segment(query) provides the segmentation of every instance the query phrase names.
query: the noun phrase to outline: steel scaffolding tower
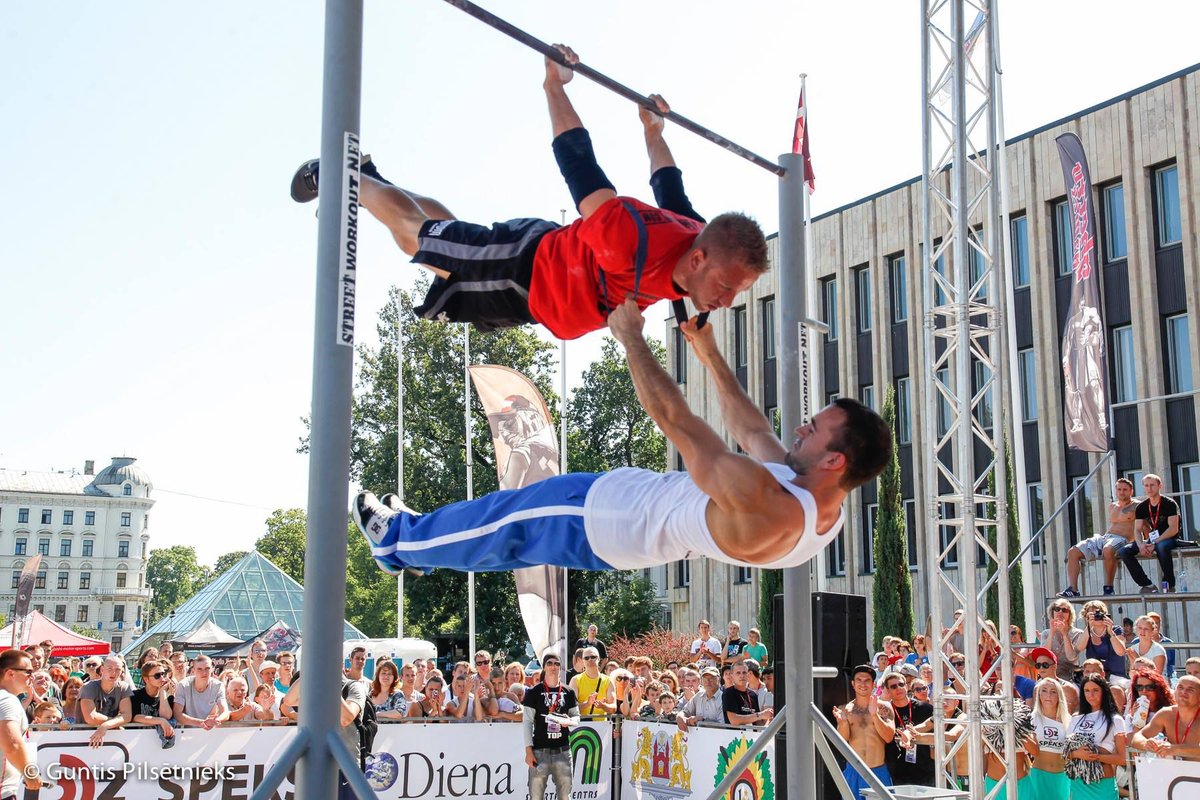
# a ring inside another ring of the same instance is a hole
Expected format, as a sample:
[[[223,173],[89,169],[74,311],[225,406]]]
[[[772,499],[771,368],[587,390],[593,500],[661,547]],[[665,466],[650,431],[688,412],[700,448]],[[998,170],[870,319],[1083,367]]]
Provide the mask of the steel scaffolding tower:
[[[1008,514],[1003,432],[1010,424],[1008,343],[1004,325],[1007,314],[1003,209],[1000,204],[1003,149],[998,122],[995,0],[922,0],[923,183],[922,192],[925,390],[922,394],[928,562],[931,573],[930,628],[934,635],[932,696],[935,724],[934,762],[938,765],[938,786],[945,786],[959,749],[968,748],[971,799],[983,800],[986,769],[984,726],[1003,725],[1004,753],[1015,754],[1011,703],[999,703],[1000,719],[985,719],[983,687],[998,671],[1005,697],[1012,694],[1007,529]],[[981,679],[979,641],[985,630],[982,613],[988,588],[998,589],[1000,654]],[[996,752],[1007,776],[993,796],[1016,798],[1015,759]],[[948,718],[942,700],[957,698],[966,717]],[[966,655],[965,667],[956,670],[949,657],[955,649]],[[960,722],[967,722],[964,734],[950,742],[946,732]],[[955,606],[965,611],[954,623],[946,612]],[[982,580],[982,567],[1001,580]]]

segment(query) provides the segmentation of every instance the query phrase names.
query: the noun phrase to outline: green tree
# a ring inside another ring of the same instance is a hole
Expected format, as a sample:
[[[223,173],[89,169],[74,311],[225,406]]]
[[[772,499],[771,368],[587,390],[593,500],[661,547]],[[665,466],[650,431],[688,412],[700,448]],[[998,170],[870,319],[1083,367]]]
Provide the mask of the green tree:
[[[572,471],[605,471],[624,466],[635,466],[658,471],[666,470],[666,439],[640,405],[624,356],[617,342],[610,338],[604,338],[601,357],[584,372],[581,385],[571,397],[568,425],[569,466]],[[651,339],[650,348],[660,363],[665,363],[665,347]]]
[[[587,620],[598,625],[602,635],[610,639],[614,637],[636,638],[650,631],[661,623],[666,612],[651,581],[634,571],[597,573],[596,592],[585,612]]]
[[[900,473],[895,434],[896,414],[894,389],[889,386],[884,402],[882,415],[892,433],[892,456],[878,481],[878,504],[874,533],[875,573],[872,592],[875,650],[881,650],[884,635],[898,635],[908,640],[913,636],[914,623],[912,589],[907,548],[907,529],[900,488]]]
[[[783,591],[783,571],[779,569],[762,569],[759,575],[760,596],[759,597],[758,626],[762,635],[762,642],[767,647],[769,656],[774,660],[772,654],[775,650],[775,644],[773,640],[774,624],[774,597]]]
[[[275,510],[266,521],[267,532],[255,542],[254,549],[303,586],[307,527],[305,511],[297,508]]]
[[[1008,559],[1012,560],[1020,550],[1019,522],[1017,511],[1012,453],[1006,438],[1004,444],[1004,461],[1007,479],[1006,501],[1008,510],[1007,519]],[[1014,568],[1008,571],[1010,606],[1010,624],[1016,625],[1028,636],[1025,626],[1025,611],[1023,591],[1023,575],[1020,561]],[[988,590],[985,599],[985,618],[999,623],[999,588],[998,583]],[[989,526],[987,540],[993,553],[997,552],[997,525]],[[989,579],[997,572],[996,559],[989,559],[986,572]],[[988,475],[988,492],[995,495],[995,472]]]
[[[240,562],[248,553],[248,551],[234,551],[222,555],[217,560],[211,571],[212,579],[217,578],[233,566]]]
[[[407,503],[418,510],[436,508],[467,497],[463,402],[463,327],[418,319],[412,312],[412,296],[394,290],[378,321],[379,348],[359,347],[359,369],[353,413],[351,476],[376,494],[395,490],[397,470],[397,354],[395,332],[397,316],[402,320],[404,335],[404,496]],[[405,580],[406,632],[428,637],[437,632],[459,632],[467,630],[467,576],[462,573],[442,569],[422,578]],[[469,332],[472,363],[499,363],[524,373],[539,388],[557,422],[558,398],[552,390],[556,359],[553,346],[539,338],[530,328],[513,328],[489,333]],[[518,650],[526,638],[511,576],[507,573],[477,573],[475,577],[477,628],[480,646]],[[365,632],[383,624],[383,609],[392,606],[390,629],[395,628],[395,579],[378,570],[365,547],[351,547],[349,573],[355,585],[348,592],[347,619],[366,618]],[[498,489],[489,425],[477,398],[472,394],[472,490],[476,497]]]
[[[207,570],[198,561],[195,547],[176,545],[150,551],[147,563],[147,583],[154,591],[149,611],[149,624],[153,623],[167,614],[178,605],[190,597],[206,582]]]

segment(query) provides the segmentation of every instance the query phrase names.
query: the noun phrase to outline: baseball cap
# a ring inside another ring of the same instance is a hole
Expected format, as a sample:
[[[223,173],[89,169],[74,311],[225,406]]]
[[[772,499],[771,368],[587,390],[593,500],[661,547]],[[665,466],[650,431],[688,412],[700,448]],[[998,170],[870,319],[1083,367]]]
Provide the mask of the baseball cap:
[[[1029,654],[1030,661],[1036,662],[1045,657],[1057,665],[1058,660],[1057,657],[1050,649],[1043,647],[1032,648]]]
[[[272,669],[278,671],[279,669],[279,664],[276,662],[270,660],[266,660],[260,665],[259,670],[260,672],[265,670]]]
[[[719,671],[713,667],[707,667],[701,671],[701,677],[710,675],[719,679],[720,675]]]

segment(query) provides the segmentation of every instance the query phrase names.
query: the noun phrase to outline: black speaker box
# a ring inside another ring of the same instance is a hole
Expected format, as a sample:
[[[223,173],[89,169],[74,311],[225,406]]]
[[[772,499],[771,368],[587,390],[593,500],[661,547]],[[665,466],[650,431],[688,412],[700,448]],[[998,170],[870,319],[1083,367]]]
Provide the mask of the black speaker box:
[[[869,663],[865,596],[822,592],[812,594],[812,628],[804,633],[812,638],[813,666],[836,667],[841,672],[837,678],[814,679],[814,701],[832,723],[832,706],[849,702],[854,697],[850,684],[850,669],[859,664]],[[787,703],[787,686],[783,679],[785,664],[785,645],[784,620],[787,613],[782,593],[773,597],[773,664],[776,676],[775,708],[781,708]],[[780,800],[787,800],[786,729],[776,739],[776,797]],[[817,760],[818,778],[816,800],[838,800],[840,796],[818,753]]]

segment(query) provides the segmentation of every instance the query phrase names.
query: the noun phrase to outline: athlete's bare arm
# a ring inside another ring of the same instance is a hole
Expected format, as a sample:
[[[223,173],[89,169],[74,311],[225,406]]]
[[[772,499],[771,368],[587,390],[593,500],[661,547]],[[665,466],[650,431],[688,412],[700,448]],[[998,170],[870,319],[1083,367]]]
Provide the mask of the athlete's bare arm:
[[[660,169],[667,167],[675,167],[676,163],[663,135],[665,120],[663,114],[669,113],[670,107],[662,96],[657,94],[653,94],[649,97],[654,100],[661,114],[639,105],[639,116],[644,128],[645,141],[650,162],[650,171],[652,175]]]
[[[650,417],[677,448],[697,486],[711,499],[706,515],[714,542],[729,556],[752,563],[766,563],[790,552],[804,527],[804,512],[799,502],[781,486],[767,469],[754,459],[731,452],[712,428],[690,410],[679,388],[651,352],[642,332],[644,320],[633,299],[628,299],[609,316],[610,331],[625,346],[628,364],[639,399]]]
[[[546,94],[553,135],[556,138],[566,131],[583,127],[582,122],[565,91],[565,86],[573,77],[574,71],[548,58],[545,60],[546,74],[543,86]],[[586,219],[606,202],[616,197],[615,191],[606,188],[597,190],[586,196],[579,204],[579,210],[582,217]],[[571,48],[556,43],[555,47],[563,54],[565,60],[572,65],[580,60]]]
[[[761,462],[784,463],[787,451],[776,435],[772,424],[750,398],[719,351],[711,324],[697,329],[694,318],[680,327],[701,363],[706,367],[716,387],[722,412],[722,421],[742,449]]]

